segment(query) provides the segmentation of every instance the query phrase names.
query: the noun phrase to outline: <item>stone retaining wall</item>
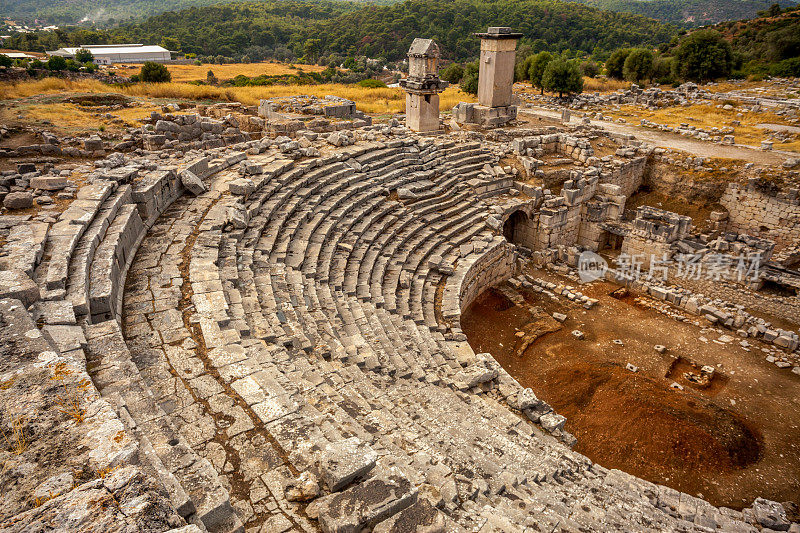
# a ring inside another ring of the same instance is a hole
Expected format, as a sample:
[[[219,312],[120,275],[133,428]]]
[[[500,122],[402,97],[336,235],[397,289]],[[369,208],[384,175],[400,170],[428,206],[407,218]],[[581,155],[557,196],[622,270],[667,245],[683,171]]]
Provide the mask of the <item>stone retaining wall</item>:
[[[443,304],[443,313],[446,320],[452,321],[452,329],[460,332],[460,320],[461,312],[465,309],[485,290],[504,281],[513,275],[515,270],[516,254],[503,237],[496,237],[484,252],[470,255],[459,264],[453,276],[446,286]]]
[[[719,202],[728,210],[728,231],[750,234],[775,241],[780,246],[787,246],[800,241],[800,191],[796,189],[784,190],[760,184],[752,178],[746,187],[733,183],[729,184]]]

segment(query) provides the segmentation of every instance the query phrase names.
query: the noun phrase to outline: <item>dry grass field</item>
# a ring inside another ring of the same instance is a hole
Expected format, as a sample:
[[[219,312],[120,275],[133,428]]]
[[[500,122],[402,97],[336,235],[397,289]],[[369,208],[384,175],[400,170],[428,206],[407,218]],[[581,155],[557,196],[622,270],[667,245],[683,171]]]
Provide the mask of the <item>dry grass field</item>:
[[[171,74],[173,82],[205,81],[209,70],[213,71],[218,80],[228,80],[240,75],[255,77],[262,75],[272,76],[276,75],[297,74],[301,72],[320,72],[327,67],[315,65],[298,65],[274,62],[262,62],[260,63],[223,64],[205,64],[201,65],[187,64],[168,64],[167,67]],[[108,70],[127,76],[137,73],[141,68],[142,64],[131,64],[129,65],[115,65]]]
[[[630,82],[604,78],[592,78],[584,76],[584,92],[593,92],[606,93],[629,89],[631,84]],[[514,85],[515,90],[522,92],[539,94],[540,89],[532,86],[529,82],[516,82]],[[550,94],[546,90],[544,94]]]
[[[118,93],[137,98],[139,106],[116,110],[112,114],[130,125],[167,101],[181,100],[211,102],[240,102],[246,105],[257,105],[262,98],[302,95],[315,95],[321,97],[333,95],[350,99],[356,102],[358,109],[367,113],[381,115],[400,113],[405,111],[405,94],[400,88],[381,88],[373,89],[352,85],[333,84],[248,87],[218,87],[177,82],[155,84],[143,83],[122,87],[110,86],[95,80],[71,81],[58,78],[46,78],[39,80],[0,84],[0,101],[7,101],[0,108],[0,122],[13,123],[20,114],[26,122],[51,122],[56,130],[73,131],[77,128],[90,129],[122,127],[121,123],[114,126],[100,114],[72,104],[54,101],[43,97],[53,95]],[[475,101],[474,97],[463,92],[455,86],[446,90],[441,96],[441,109],[445,113],[460,101]]]
[[[631,85],[631,82],[618,80],[607,78],[596,78],[584,77],[584,92],[598,92],[603,93],[629,89]]]
[[[763,111],[758,113],[742,112],[737,109],[725,110],[712,105],[697,105],[673,107],[651,111],[638,106],[623,106],[618,110],[606,114],[616,119],[623,118],[630,124],[637,124],[642,118],[660,124],[676,127],[683,123],[691,125],[709,131],[714,127],[733,127],[736,143],[758,146],[762,140],[766,141],[769,131],[755,126],[764,123],[783,125],[793,125],[783,117],[770,112]],[[800,140],[784,143],[775,143],[774,148],[779,150],[800,151]],[[735,126],[733,121],[739,121],[740,125]]]
[[[12,123],[16,120],[34,124],[52,124],[51,130],[64,134],[76,134],[87,131],[103,129],[111,131],[118,130],[137,125],[139,120],[146,117],[153,111],[160,111],[160,106],[143,106],[114,110],[111,114],[122,122],[112,122],[104,117],[104,113],[95,113],[74,104],[62,102],[22,104],[0,108],[0,122],[7,124]]]

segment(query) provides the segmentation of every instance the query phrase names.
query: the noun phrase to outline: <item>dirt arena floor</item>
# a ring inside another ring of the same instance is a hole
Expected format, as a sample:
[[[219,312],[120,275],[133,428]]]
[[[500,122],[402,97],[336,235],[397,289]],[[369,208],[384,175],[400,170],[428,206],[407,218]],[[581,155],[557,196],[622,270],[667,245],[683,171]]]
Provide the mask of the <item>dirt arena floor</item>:
[[[643,304],[633,293],[620,299],[609,295],[619,286],[606,282],[595,282],[577,289],[601,302],[590,311],[560,296],[555,301],[542,294],[523,290],[525,305],[515,306],[497,290],[487,291],[465,311],[461,325],[475,351],[490,352],[522,385],[530,388],[568,419],[565,427],[579,439],[575,449],[605,467],[621,469],[639,477],[705,498],[713,504],[742,509],[760,495],[773,500],[800,502],[800,377],[765,361],[765,355],[755,346],[748,351],[739,345],[739,337],[725,343],[725,331],[677,321]],[[686,378],[687,373],[698,375],[705,364],[715,369],[708,386],[699,386]],[[533,275],[555,282],[574,285],[570,280],[538,270]],[[553,311],[568,315],[563,325],[551,318]],[[654,349],[655,344],[668,347],[663,355]],[[579,329],[585,336],[581,341],[571,333]],[[628,363],[639,367],[635,373],[625,368]],[[684,389],[671,388],[676,382]]]

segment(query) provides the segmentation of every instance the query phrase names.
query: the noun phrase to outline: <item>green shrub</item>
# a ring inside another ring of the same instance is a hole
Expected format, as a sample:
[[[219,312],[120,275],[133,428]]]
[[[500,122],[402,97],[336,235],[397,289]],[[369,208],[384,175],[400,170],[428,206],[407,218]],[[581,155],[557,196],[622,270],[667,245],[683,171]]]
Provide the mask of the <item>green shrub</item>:
[[[553,56],[549,52],[543,51],[535,55],[531,61],[528,71],[528,79],[534,87],[540,87],[542,94],[544,90],[543,77],[547,67],[553,60]]]
[[[75,56],[75,61],[82,64],[94,61],[94,56],[90,50],[83,48],[81,48],[76,51]]]
[[[618,49],[613,52],[605,64],[607,75],[611,78],[620,80],[624,79],[623,68],[624,70],[624,64],[628,56],[633,50],[629,48],[622,49]]]
[[[796,57],[781,61],[770,66],[769,71],[770,75],[778,77],[800,77],[800,57]]]
[[[631,50],[623,64],[623,74],[626,80],[639,83],[643,80],[652,76],[653,60],[653,54],[650,50],[641,48]]]
[[[477,95],[479,83],[479,68],[477,62],[467,63],[465,67],[463,76],[460,83],[460,88],[468,94]]]
[[[465,70],[460,64],[456,63],[451,63],[444,68],[440,73],[440,78],[451,83],[452,84],[456,84],[460,82],[464,75]]]
[[[652,79],[655,83],[662,84],[675,84],[675,79],[673,73],[673,66],[674,60],[672,57],[664,56],[659,56],[654,58],[652,68]]]
[[[725,77],[729,75],[733,67],[733,54],[731,44],[718,32],[714,30],[700,30],[692,33],[680,42],[675,54],[675,69],[679,78],[702,82]]]
[[[599,73],[599,67],[597,63],[588,59],[587,61],[583,61],[580,65],[580,68],[583,75],[584,76],[592,78],[596,77]]]
[[[365,79],[358,82],[359,87],[372,88],[385,88],[388,86],[383,82],[376,79]]]
[[[583,78],[576,60],[569,61],[562,57],[549,62],[542,77],[542,84],[543,88],[553,92],[558,92],[561,98],[563,94],[580,93],[583,91]]]
[[[48,60],[46,64],[48,69],[52,71],[61,71],[67,68],[67,62],[65,58],[60,56],[51,56]]]
[[[12,66],[13,62],[11,58],[6,55],[0,54],[0,67],[4,67],[7,68]]]
[[[171,75],[166,66],[160,63],[150,62],[148,61],[143,64],[139,76],[142,82],[161,83],[171,81]]]

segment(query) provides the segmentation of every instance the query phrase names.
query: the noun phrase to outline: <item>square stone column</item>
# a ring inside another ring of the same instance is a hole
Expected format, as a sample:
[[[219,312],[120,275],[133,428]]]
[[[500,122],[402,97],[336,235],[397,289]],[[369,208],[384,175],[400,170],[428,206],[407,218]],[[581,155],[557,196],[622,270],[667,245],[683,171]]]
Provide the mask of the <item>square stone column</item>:
[[[439,109],[439,103],[440,99],[439,94],[434,93],[424,94],[417,94],[408,92],[406,96],[406,126],[413,131],[422,132],[429,132],[436,131],[440,128]]]
[[[504,27],[490,27],[487,33],[476,34],[481,40],[481,51],[479,69],[479,77],[478,100],[480,105],[491,107],[503,107],[512,105],[512,90],[514,79],[516,44],[523,34],[517,33],[512,33],[510,28]]]

